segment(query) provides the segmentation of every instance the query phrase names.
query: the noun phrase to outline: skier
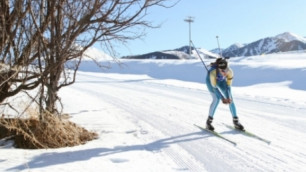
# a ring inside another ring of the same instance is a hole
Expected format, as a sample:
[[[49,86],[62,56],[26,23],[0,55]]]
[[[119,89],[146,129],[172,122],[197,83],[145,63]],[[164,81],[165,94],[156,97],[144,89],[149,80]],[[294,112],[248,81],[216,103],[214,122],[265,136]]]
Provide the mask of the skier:
[[[208,72],[206,79],[206,83],[207,87],[211,94],[213,99],[211,104],[210,106],[208,118],[206,124],[206,128],[212,131],[215,129],[212,125],[213,118],[217,107],[221,99],[224,104],[229,104],[229,106],[233,119],[234,126],[235,128],[240,130],[244,130],[244,126],[239,123],[238,117],[236,112],[236,108],[232,97],[231,90],[231,86],[233,78],[233,73],[232,69],[229,68],[226,60],[222,58],[218,58],[215,63],[212,63]]]

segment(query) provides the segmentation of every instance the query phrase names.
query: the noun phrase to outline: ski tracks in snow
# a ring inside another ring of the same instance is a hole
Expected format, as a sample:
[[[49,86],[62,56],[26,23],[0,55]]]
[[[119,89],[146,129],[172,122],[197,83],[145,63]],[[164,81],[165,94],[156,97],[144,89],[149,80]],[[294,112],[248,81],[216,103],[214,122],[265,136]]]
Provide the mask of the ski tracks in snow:
[[[227,123],[231,124],[231,117],[227,106],[220,105],[215,118],[214,123],[216,130],[228,138],[232,139],[238,143],[236,147],[194,127],[193,122],[204,126],[211,98],[208,92],[201,88],[197,89],[169,85],[152,82],[148,79],[123,79],[112,79],[107,77],[110,75],[90,75],[83,73],[77,78],[81,78],[70,88],[77,92],[84,92],[89,93],[99,101],[109,103],[125,112],[119,116],[128,120],[139,126],[145,134],[140,137],[144,143],[144,148],[148,151],[155,151],[160,152],[171,158],[178,166],[173,168],[173,172],[183,170],[194,171],[298,171],[306,166],[306,154],[304,148],[306,141],[305,127],[301,124],[306,119],[302,112],[275,104],[266,104],[260,100],[253,102],[243,97],[234,96],[239,115],[242,114],[240,119],[247,129],[256,134],[273,142],[270,145],[249,137],[244,136],[223,126],[222,123]],[[289,117],[291,113],[295,113],[294,117],[301,120],[296,120]],[[302,127],[303,131],[294,129],[294,125]],[[286,119],[290,119],[289,122],[293,126],[287,125]]]

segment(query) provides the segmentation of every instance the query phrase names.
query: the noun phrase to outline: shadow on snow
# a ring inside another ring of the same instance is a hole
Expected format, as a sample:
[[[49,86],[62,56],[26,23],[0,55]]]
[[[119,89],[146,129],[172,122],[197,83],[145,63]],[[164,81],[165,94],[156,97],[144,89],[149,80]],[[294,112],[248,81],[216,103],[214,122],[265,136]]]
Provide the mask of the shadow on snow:
[[[26,165],[24,163],[15,167],[5,170],[10,171],[30,169],[39,168],[56,165],[70,163],[80,161],[85,161],[97,157],[104,157],[110,155],[126,152],[135,151],[147,151],[152,152],[159,151],[170,146],[171,144],[175,144],[197,140],[212,136],[207,133],[203,132],[195,132],[178,136],[162,139],[146,144],[135,145],[121,146],[117,146],[113,148],[95,148],[79,150],[74,151],[62,152],[56,152],[44,153],[32,158]],[[129,161],[126,159],[116,159],[112,158],[109,160],[115,163],[119,163]]]

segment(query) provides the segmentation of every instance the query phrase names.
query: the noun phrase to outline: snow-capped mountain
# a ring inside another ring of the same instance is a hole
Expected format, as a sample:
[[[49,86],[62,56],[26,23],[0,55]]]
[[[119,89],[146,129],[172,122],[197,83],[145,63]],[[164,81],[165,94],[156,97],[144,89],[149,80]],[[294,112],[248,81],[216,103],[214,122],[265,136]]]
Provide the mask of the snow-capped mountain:
[[[222,55],[224,57],[231,57],[252,56],[257,55],[291,51],[306,50],[306,38],[297,35],[289,32],[284,33],[280,34],[273,37],[269,37],[258,40],[250,43],[244,44],[236,43],[232,45],[225,49],[221,49]],[[184,46],[179,48],[171,50],[157,51],[145,54],[132,56],[126,56],[121,58],[126,59],[195,59],[199,58],[199,54],[203,58],[215,58],[219,57],[220,51],[218,48],[209,51],[203,48],[197,48],[191,47],[191,57],[189,54],[190,50],[190,46]]]
[[[125,56],[121,58],[126,59],[195,59],[199,58],[199,56],[200,54],[201,58],[214,58],[218,57],[218,55],[207,50],[202,48],[196,49],[193,47],[191,47],[191,55],[189,55],[190,49],[190,47],[188,46],[184,46],[173,50],[170,50],[158,51],[145,54],[132,56]]]
[[[270,37],[264,38],[248,44],[245,44],[240,47],[235,44],[226,49],[222,50],[222,55],[225,57],[231,57],[250,56],[257,55],[274,53],[281,52],[293,51],[302,50],[306,49],[306,38],[297,35],[289,32],[285,32],[274,37]]]
[[[226,49],[222,50],[222,53],[225,53],[235,51],[245,46],[247,44],[243,44],[235,43],[236,44],[232,44],[231,46]],[[213,51],[212,52],[219,54],[220,53],[219,50],[220,49],[216,49]]]
[[[179,57],[179,54],[170,53],[172,52],[170,51],[166,51],[164,52],[159,51],[153,52],[145,54],[132,56],[125,56],[121,58],[124,59],[184,59],[185,55],[188,56],[187,54],[182,52]],[[177,53],[180,51],[176,51]]]
[[[288,32],[284,32],[286,33],[280,34],[276,36],[275,37],[279,39],[282,39],[286,42],[290,42],[296,40],[300,41],[301,42],[306,43],[306,38],[299,36],[293,33]]]

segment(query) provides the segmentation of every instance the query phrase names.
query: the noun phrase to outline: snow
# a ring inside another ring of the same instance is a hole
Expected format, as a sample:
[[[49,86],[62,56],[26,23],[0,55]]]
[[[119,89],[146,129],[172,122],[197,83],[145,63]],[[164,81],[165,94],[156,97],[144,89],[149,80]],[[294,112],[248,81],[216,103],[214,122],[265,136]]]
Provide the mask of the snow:
[[[293,33],[287,32],[280,34],[275,37],[281,39],[282,39],[286,41],[287,42],[289,42],[295,40],[302,41],[300,42],[306,43],[306,39],[303,37],[297,35]]]
[[[203,58],[202,55],[212,57],[218,58],[219,56],[220,55],[211,52],[203,48],[200,48],[196,50],[192,50],[192,54],[196,57],[199,58],[198,52],[200,54],[201,58]]]
[[[191,59],[192,57],[190,55],[185,53],[186,52],[176,51],[163,51],[163,53],[165,53],[175,55],[179,57],[181,59]]]
[[[94,47],[90,47],[89,49],[85,51],[83,58],[84,61],[89,61],[96,60],[94,61],[108,60],[112,60],[113,58],[109,55],[105,53],[99,49]]]
[[[230,66],[234,69],[235,76],[232,90],[239,117],[246,129],[266,139],[271,140],[271,145],[256,139],[244,136],[224,126],[223,123],[232,124],[228,106],[220,104],[217,110],[213,124],[217,132],[238,143],[236,146],[200,130],[192,125],[196,124],[204,126],[211,101],[211,97],[204,83],[206,72],[200,60],[121,60],[120,66],[112,61],[100,61],[103,65],[113,67],[108,70],[102,70],[89,61],[84,62],[81,66],[75,84],[64,88],[59,92],[64,104],[64,111],[71,115],[70,120],[82,126],[99,134],[99,138],[79,146],[56,149],[26,150],[13,148],[9,143],[1,143],[0,158],[0,171],[29,171],[33,172],[70,171],[131,171],[135,172],[176,171],[210,171],[215,172],[222,171],[252,171],[257,172],[278,171],[303,171],[306,166],[306,115],[306,86],[304,80],[306,76],[306,53],[283,53],[230,59]],[[205,60],[206,65],[213,60]]]

